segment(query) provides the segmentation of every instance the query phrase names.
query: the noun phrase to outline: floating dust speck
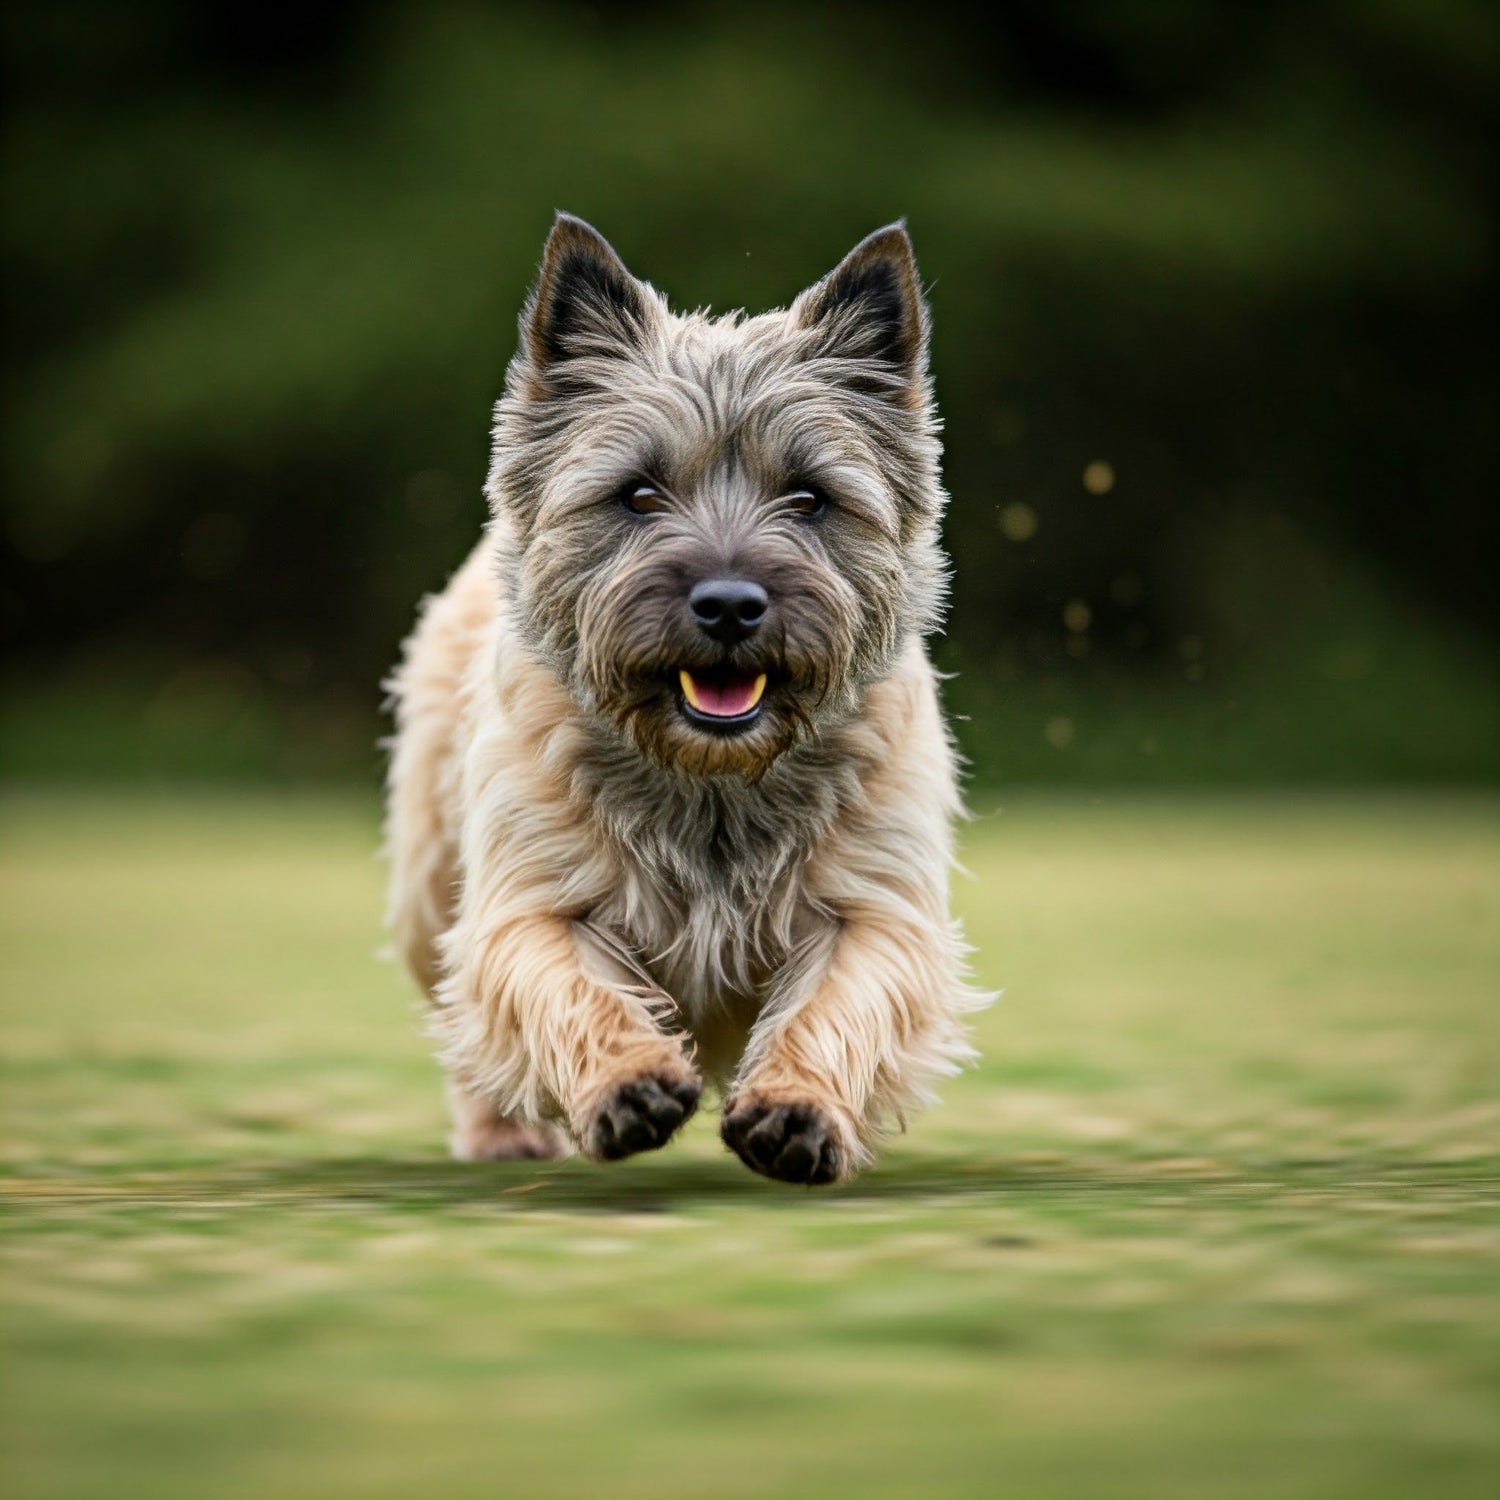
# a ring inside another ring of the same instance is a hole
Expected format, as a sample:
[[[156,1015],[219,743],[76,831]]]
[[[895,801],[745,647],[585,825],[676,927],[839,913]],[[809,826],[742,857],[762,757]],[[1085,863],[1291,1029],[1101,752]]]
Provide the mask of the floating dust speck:
[[[1039,519],[1035,511],[1030,506],[1020,502],[1013,502],[1002,509],[998,520],[999,528],[1008,540],[1015,542],[1026,542],[1035,535],[1039,526]]]
[[[1093,616],[1089,605],[1084,599],[1073,599],[1068,602],[1063,611],[1063,621],[1068,631],[1080,633],[1087,631],[1091,627]]]
[[[1113,466],[1105,461],[1097,460],[1088,464],[1083,472],[1082,481],[1085,488],[1091,495],[1102,496],[1110,492],[1115,487],[1116,475]]]
[[[1076,732],[1073,720],[1066,716],[1059,715],[1048,718],[1044,731],[1047,742],[1054,748],[1060,750],[1068,749],[1074,741]]]

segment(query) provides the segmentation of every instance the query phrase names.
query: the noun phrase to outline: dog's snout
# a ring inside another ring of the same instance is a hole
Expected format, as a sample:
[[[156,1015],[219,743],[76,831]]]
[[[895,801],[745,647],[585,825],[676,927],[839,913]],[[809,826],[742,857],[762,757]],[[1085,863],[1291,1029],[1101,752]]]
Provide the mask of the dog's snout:
[[[700,628],[711,638],[724,645],[732,645],[752,635],[759,627],[767,611],[769,600],[765,589],[749,579],[718,578],[703,581],[693,586],[688,599],[689,609]]]

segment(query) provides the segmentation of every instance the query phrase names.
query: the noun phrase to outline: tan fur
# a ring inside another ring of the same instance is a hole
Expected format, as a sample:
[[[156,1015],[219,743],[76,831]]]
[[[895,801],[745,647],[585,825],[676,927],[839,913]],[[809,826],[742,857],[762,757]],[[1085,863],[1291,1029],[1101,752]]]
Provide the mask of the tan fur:
[[[970,1056],[960,1019],[977,1001],[963,983],[963,942],[946,909],[951,823],[959,811],[954,758],[921,634],[906,626],[837,714],[795,723],[752,764],[704,762],[603,723],[602,706],[570,686],[524,616],[514,580],[540,547],[535,518],[498,503],[491,528],[442,594],[428,603],[391,685],[398,726],[389,779],[390,926],[404,960],[433,1002],[432,1029],[453,1084],[455,1155],[468,1159],[557,1154],[560,1130],[595,1157],[628,1153],[611,1142],[639,1088],[672,1120],[691,1111],[702,1076],[724,1092],[726,1139],[761,1171],[752,1136],[771,1139],[771,1155],[798,1128],[824,1174],[844,1178],[870,1159],[881,1128],[930,1096],[930,1083]],[[687,844],[749,829],[724,860]],[[776,822],[762,857],[752,857],[754,829]],[[520,400],[546,400],[529,366]]]

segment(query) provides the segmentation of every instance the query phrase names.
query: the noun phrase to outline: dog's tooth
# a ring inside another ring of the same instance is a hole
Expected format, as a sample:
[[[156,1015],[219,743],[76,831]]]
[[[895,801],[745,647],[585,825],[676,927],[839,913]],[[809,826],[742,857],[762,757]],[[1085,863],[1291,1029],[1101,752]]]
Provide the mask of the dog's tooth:
[[[679,673],[680,683],[685,697],[690,706],[700,712],[704,711],[702,703],[697,692],[696,685],[692,676],[687,670],[683,669]]]

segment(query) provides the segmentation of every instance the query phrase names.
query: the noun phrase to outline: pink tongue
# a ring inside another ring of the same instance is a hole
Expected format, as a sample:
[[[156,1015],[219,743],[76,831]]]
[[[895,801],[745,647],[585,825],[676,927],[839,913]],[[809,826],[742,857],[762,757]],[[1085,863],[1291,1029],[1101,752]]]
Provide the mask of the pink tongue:
[[[721,683],[709,682],[694,676],[693,685],[700,711],[714,717],[735,717],[749,711],[756,701],[756,678]]]

